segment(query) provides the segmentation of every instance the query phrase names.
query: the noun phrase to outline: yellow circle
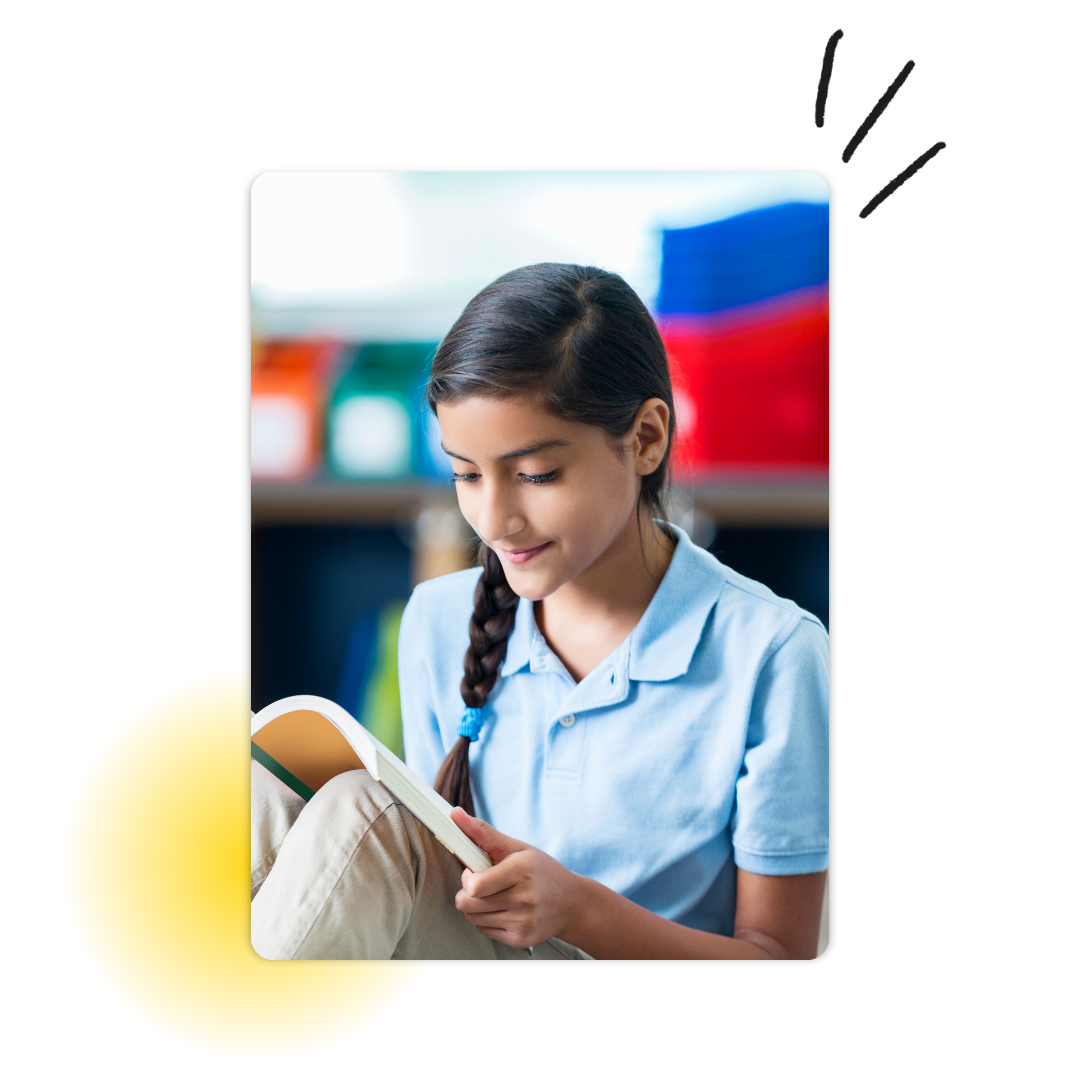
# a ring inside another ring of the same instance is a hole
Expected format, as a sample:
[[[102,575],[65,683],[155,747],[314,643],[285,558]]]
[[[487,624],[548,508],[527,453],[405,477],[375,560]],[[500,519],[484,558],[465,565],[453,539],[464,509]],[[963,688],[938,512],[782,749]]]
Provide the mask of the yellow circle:
[[[205,1053],[258,1060],[314,1053],[351,1037],[391,1010],[420,976],[424,964],[263,960],[251,946],[251,768],[249,695],[245,673],[233,671],[201,676],[156,697],[114,731],[87,769],[72,804],[64,839],[64,889],[72,922],[87,960],[114,996],[140,1020],[168,1038]]]

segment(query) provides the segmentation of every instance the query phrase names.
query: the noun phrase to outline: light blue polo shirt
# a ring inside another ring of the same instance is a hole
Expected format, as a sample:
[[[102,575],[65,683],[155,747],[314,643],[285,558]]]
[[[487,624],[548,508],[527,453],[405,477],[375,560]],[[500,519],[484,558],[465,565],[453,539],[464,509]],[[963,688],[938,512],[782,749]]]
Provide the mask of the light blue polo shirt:
[[[501,674],[491,695],[480,739],[471,746],[470,759],[477,814],[501,831],[542,849],[576,872],[589,876],[668,919],[728,936],[733,932],[736,866],[764,875],[786,875],[822,871],[828,864],[828,636],[818,618],[727,567],[673,526],[679,539],[668,570],[640,622],[616,650],[577,684],[536,627],[532,602],[520,599]],[[416,588],[401,620],[399,665],[406,760],[429,784],[455,741],[464,709],[460,686],[478,568],[427,581]]]

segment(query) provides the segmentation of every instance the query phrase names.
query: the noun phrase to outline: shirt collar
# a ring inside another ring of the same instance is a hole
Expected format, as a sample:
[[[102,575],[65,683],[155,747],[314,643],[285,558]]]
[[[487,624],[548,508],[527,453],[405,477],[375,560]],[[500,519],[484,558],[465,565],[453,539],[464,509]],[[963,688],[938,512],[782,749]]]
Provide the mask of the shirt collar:
[[[686,673],[707,619],[726,581],[722,566],[711,554],[696,546],[682,529],[671,525],[677,544],[667,571],[641,619],[622,648],[629,644],[628,677],[633,680],[662,681],[676,678]],[[534,671],[546,670],[547,656],[554,657],[536,626],[532,601],[522,599],[518,603],[514,627],[507,643],[507,652],[499,673],[505,676],[516,673],[527,667]]]
[[[545,645],[540,634],[535,622],[532,607],[532,600],[520,599],[516,609],[515,623],[507,642],[507,652],[500,671],[503,676],[513,674],[530,665],[534,651],[539,655],[541,647]]]
[[[686,673],[708,618],[726,582],[722,566],[710,553],[696,546],[682,529],[669,525],[679,539],[667,571],[641,619],[630,635],[629,678],[633,680],[662,681],[676,678]]]

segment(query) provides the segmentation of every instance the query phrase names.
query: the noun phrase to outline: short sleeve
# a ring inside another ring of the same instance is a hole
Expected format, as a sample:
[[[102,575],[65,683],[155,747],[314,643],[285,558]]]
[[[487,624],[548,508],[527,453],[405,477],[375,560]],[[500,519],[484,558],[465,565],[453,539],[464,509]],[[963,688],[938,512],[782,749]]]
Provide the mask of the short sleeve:
[[[736,865],[751,872],[766,875],[789,875],[823,871],[828,865],[828,638],[818,622],[804,618],[763,664],[753,697],[743,764],[736,783],[735,807],[732,818],[732,838]]]
[[[430,635],[430,628],[424,620],[424,597],[420,589],[414,591],[403,613],[398,639],[398,669],[405,755],[406,764],[429,784],[433,784],[437,771],[445,756],[434,706],[431,676],[423,659],[430,654],[430,642],[425,641],[425,628]]]

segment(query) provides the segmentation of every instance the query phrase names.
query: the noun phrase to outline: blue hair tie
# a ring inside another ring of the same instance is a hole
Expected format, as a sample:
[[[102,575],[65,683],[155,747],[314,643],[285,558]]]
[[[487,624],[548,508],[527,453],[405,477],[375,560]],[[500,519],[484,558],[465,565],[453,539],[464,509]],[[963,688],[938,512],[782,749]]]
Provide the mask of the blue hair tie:
[[[467,737],[472,743],[477,741],[484,722],[484,708],[466,708],[464,716],[458,727],[458,737]]]

